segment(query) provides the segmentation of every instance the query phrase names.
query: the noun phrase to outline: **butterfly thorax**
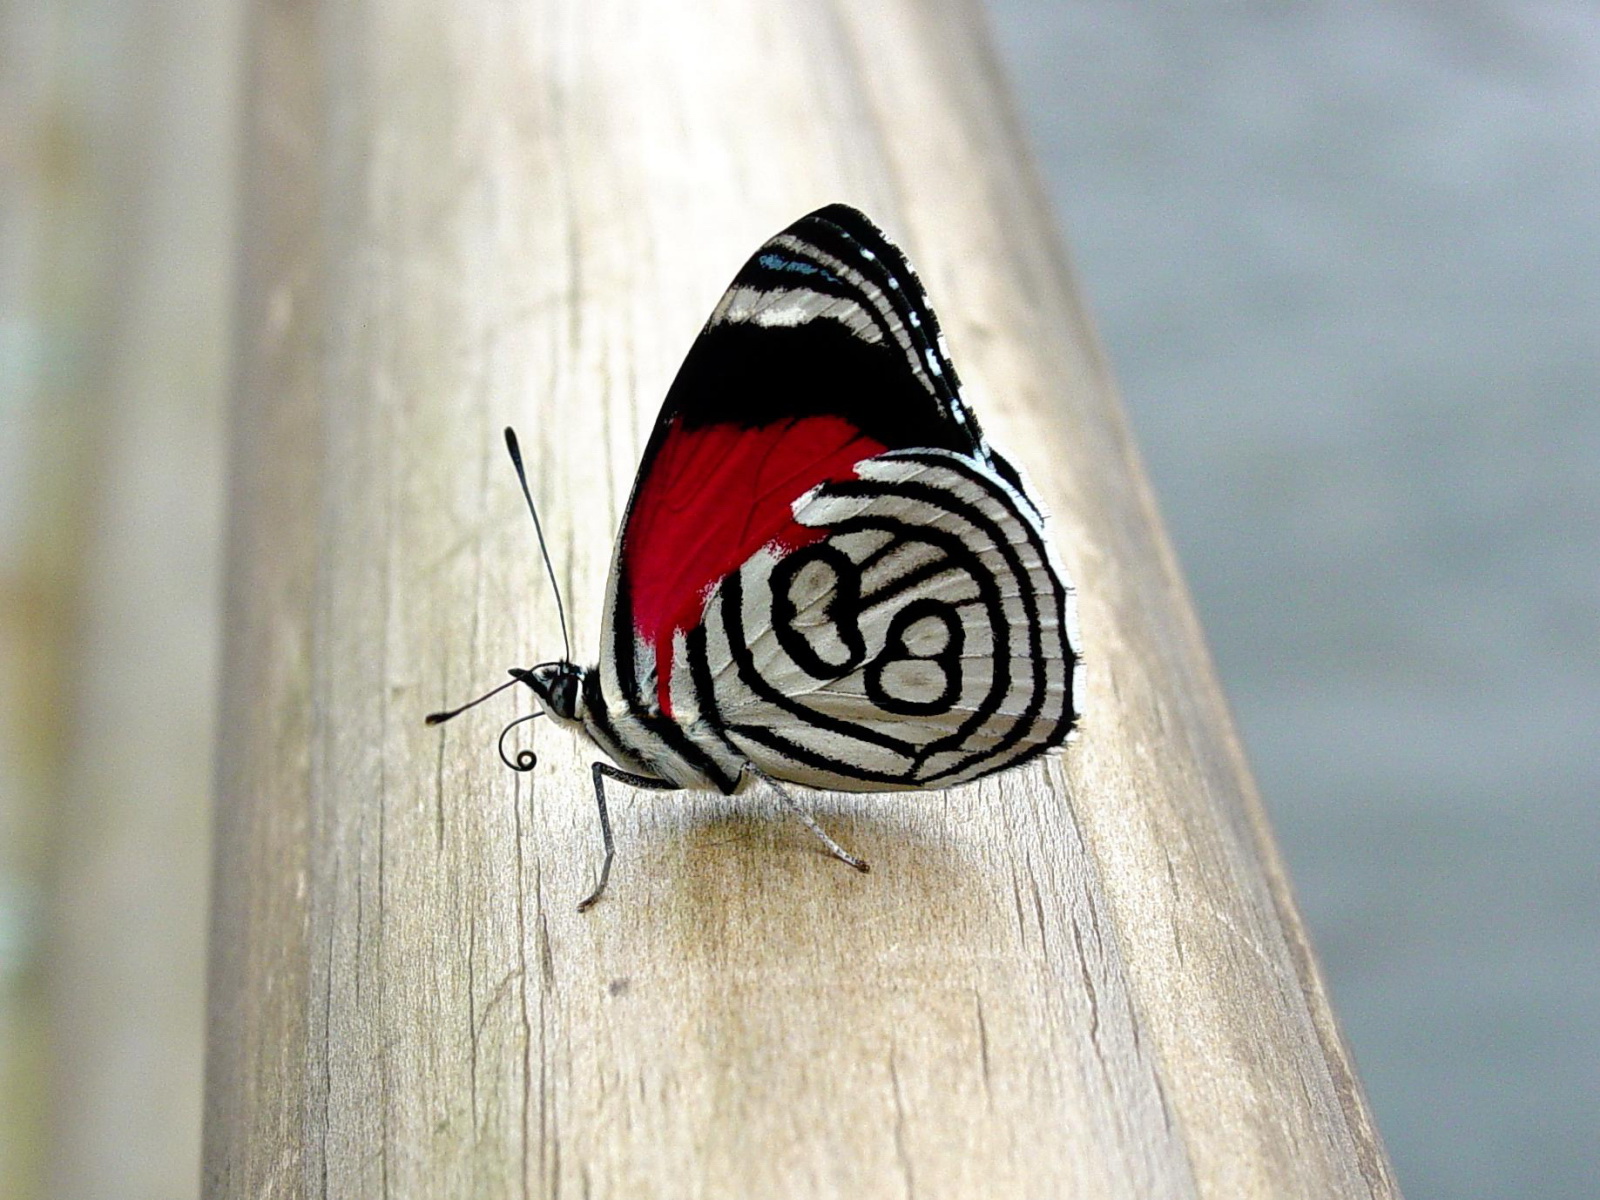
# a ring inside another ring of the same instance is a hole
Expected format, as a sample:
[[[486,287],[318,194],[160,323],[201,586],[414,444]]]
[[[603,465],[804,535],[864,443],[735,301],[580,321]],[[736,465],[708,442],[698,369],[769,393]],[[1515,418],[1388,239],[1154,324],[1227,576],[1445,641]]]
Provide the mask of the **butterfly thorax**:
[[[685,772],[663,769],[662,763],[640,752],[618,728],[613,710],[602,689],[601,674],[597,669],[562,660],[543,664],[517,674],[537,695],[546,714],[558,725],[585,735],[621,767],[636,774],[678,782],[684,786],[706,786],[705,780],[680,778]]]

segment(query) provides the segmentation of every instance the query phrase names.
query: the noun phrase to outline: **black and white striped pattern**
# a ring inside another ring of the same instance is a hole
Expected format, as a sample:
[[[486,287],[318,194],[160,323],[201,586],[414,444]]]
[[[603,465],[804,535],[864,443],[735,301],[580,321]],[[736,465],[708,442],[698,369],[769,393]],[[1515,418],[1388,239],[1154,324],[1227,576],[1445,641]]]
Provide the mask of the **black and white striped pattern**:
[[[898,247],[858,211],[832,205],[807,216],[767,242],[742,268],[712,313],[663,411],[680,412],[692,424],[749,420],[765,398],[757,389],[736,388],[719,398],[700,368],[714,359],[723,380],[729,359],[759,354],[768,388],[826,371],[826,383],[805,397],[784,397],[791,412],[835,411],[892,447],[913,445],[954,450],[976,458],[1023,491],[1012,467],[986,444],[978,420],[962,397],[961,385],[938,320],[916,273]],[[805,333],[797,342],[781,335]],[[780,335],[752,338],[758,331]]]
[[[1006,481],[971,460],[941,450],[887,453],[860,464],[860,481],[823,485],[795,502],[799,523],[828,531],[824,539],[782,556],[766,549],[725,580],[708,601],[703,625],[683,638],[672,681],[673,708],[698,740],[711,736],[772,776],[813,786],[857,791],[945,787],[1013,766],[1062,742],[1073,727],[1074,609],[1034,510]]]
[[[584,727],[623,767],[689,787],[740,790],[752,765],[774,779],[847,791],[942,788],[1015,766],[1063,742],[1074,730],[1077,632],[1073,594],[1044,533],[1042,513],[1013,465],[989,446],[965,401],[935,314],[905,256],[867,218],[849,207],[829,206],[801,219],[762,246],[742,268],[716,307],[673,383],[640,469],[642,482],[672,432],[718,426],[761,427],[818,416],[838,417],[890,450],[856,464],[857,479],[821,484],[793,501],[794,520],[825,535],[788,553],[771,543],[718,583],[706,599],[700,623],[674,638],[668,712],[661,707],[655,647],[634,634],[627,562],[630,522],[625,522],[613,564],[599,667],[586,675]]]
[[[936,318],[913,269],[893,245],[858,228],[854,233],[818,215],[799,226],[804,232],[787,232],[772,239],[736,279],[710,317],[708,325],[749,323],[768,328],[793,327],[817,320],[835,321],[865,342],[894,344],[904,356],[906,370],[934,400],[943,416],[964,427],[972,420],[960,396],[960,384]]]

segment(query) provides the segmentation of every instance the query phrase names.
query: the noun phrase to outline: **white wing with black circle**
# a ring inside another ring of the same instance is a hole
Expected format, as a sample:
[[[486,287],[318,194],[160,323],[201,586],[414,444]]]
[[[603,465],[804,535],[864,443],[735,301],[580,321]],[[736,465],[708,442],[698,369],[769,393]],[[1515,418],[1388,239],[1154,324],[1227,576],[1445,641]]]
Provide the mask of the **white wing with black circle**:
[[[723,580],[708,598],[702,623],[682,636],[671,680],[673,709],[690,722],[713,730],[769,775],[812,786],[854,791],[945,787],[1014,766],[1063,742],[1074,726],[1075,613],[1072,593],[1054,559],[1036,507],[1006,480],[972,457],[941,450],[903,450],[882,454],[857,463],[855,479],[822,483],[793,502],[795,521],[823,535],[787,553],[768,546]]]

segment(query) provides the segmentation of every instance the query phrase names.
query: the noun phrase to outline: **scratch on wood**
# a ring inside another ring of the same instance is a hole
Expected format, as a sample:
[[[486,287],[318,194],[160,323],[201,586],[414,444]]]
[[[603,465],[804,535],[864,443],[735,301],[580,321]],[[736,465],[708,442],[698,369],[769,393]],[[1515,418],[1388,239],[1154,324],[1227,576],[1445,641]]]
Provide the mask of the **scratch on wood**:
[[[1208,903],[1208,907],[1211,919],[1226,928],[1233,937],[1234,944],[1246,948],[1267,971],[1290,987],[1298,987],[1298,979],[1292,976],[1291,969],[1272,954],[1249,932],[1242,928],[1230,913],[1217,903]]]
[[[1027,940],[1026,927],[1020,892],[1020,882],[1014,870],[1011,874],[1011,880],[1015,915],[1018,928],[1019,939],[1024,946]]]
[[[540,1082],[541,1094],[541,1104],[548,1115],[548,1126],[546,1140],[550,1153],[550,1164],[548,1178],[548,1192],[551,1200],[559,1200],[562,1184],[562,1144],[558,1126],[558,1114],[553,1103],[549,1103],[548,1092],[548,1081],[549,1063],[542,1061]],[[582,1165],[585,1173],[584,1187],[586,1196],[588,1192],[587,1163]]]
[[[476,1006],[475,971],[476,939],[476,907],[469,909],[469,940],[467,960],[467,979],[468,1017],[470,1047],[469,1070],[469,1091],[473,1129],[476,1136],[478,1111],[477,1088],[477,1072],[479,1052],[479,1019]]]
[[[334,967],[335,922],[329,918],[324,986],[322,1068],[322,1110],[319,1134],[320,1142],[320,1172],[321,1196],[326,1200],[329,1189],[328,1171],[333,1068],[332,1061],[331,1015]],[[336,850],[334,875],[336,890],[340,872],[341,857]]]
[[[478,1014],[477,1025],[480,1037],[495,1008],[504,1001],[509,994],[511,982],[521,978],[521,969],[513,966],[502,978]]]
[[[353,971],[354,1004],[357,1009],[361,1007],[363,978],[361,946],[364,917],[365,839],[366,808],[363,804],[357,825],[357,869],[355,873],[355,899],[356,903],[355,936],[356,949],[354,954]]]
[[[1074,943],[1082,981],[1089,1002],[1091,1019],[1090,1038],[1095,1048],[1097,1057],[1101,1057],[1101,1050],[1098,1039],[1100,1025],[1098,996],[1086,958],[1081,933],[1080,922],[1075,918],[1071,922]]]
[[[1043,908],[1042,898],[1037,878],[1034,871],[1031,856],[1025,860],[1027,869],[1034,909],[1038,925],[1041,949],[1047,961],[1051,958],[1046,929],[1046,920]]]
[[[1156,1069],[1151,1072],[1157,1094],[1158,1102],[1165,1129],[1170,1135],[1173,1131],[1173,1117],[1170,1104],[1160,1070]]]
[[[1105,951],[1101,916],[1094,891],[1086,880],[1082,883],[1081,892],[1084,910],[1089,914],[1089,930],[1093,935],[1097,953],[1104,957]]]
[[[552,947],[548,927],[548,919],[540,895],[539,900],[539,954],[542,985],[546,991],[554,991],[556,984]]]
[[[894,1140],[897,1158],[901,1169],[907,1200],[915,1200],[915,1184],[911,1161],[906,1142],[906,1122],[904,1105],[895,1047],[891,1045],[888,1063],[895,1106]]]
[[[993,1102],[989,1042],[981,992],[975,987],[973,991],[976,1020],[979,1036],[980,1061],[986,1098],[992,1107]]]
[[[444,760],[445,756],[444,737],[439,736],[435,778],[435,815],[436,855],[442,853],[445,824]]]
[[[381,753],[378,759],[377,797],[378,810],[377,849],[377,919],[375,956],[377,964],[377,1007],[380,1014],[387,1010],[386,931],[387,922],[386,865],[387,761]],[[380,1038],[378,1053],[380,1092],[380,1145],[382,1194],[386,1199],[390,1194],[390,1158],[393,1110],[390,1086],[391,1062],[387,1038]],[[380,698],[380,731],[388,728],[388,692],[385,688]],[[380,678],[387,678],[387,637],[380,639]],[[384,567],[384,611],[388,611],[389,558],[386,552]],[[386,524],[385,548],[393,546],[388,525]],[[386,517],[393,515],[386,507]]]
[[[560,1190],[560,1146],[556,1131],[556,1116],[551,1094],[551,1079],[552,1065],[545,1045],[549,1037],[548,1006],[552,999],[550,984],[546,981],[538,992],[538,1018],[541,1035],[541,1053],[539,1059],[538,1100],[539,1160],[547,1196],[558,1197]],[[534,864],[534,899],[540,922],[541,938],[541,963],[547,960],[549,943],[545,903],[543,896],[541,864],[536,857]],[[526,979],[521,990],[526,994]]]
[[[520,1012],[523,1040],[521,1189],[525,1198],[529,1193],[529,1127],[533,1053],[531,1023],[528,1011],[526,959],[527,931],[525,916],[526,879],[524,869],[524,835],[522,817],[521,780],[514,782],[512,792],[516,872],[516,909],[520,988]]]
[[[1180,902],[1180,889],[1170,851],[1166,846],[1162,847],[1169,887],[1173,897],[1171,926],[1173,933],[1175,951],[1180,965],[1185,965],[1185,951],[1180,914],[1184,911]]]

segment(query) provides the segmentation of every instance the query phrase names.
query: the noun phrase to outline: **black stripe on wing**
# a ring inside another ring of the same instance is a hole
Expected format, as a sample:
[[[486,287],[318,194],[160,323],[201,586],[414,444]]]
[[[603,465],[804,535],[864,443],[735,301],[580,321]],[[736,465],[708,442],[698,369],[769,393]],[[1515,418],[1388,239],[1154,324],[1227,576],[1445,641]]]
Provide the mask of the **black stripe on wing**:
[[[754,427],[794,418],[831,415],[844,419],[887,448],[938,448],[991,461],[980,427],[961,398],[959,378],[945,350],[939,324],[916,275],[899,249],[864,215],[844,205],[831,205],[800,219],[764,244],[739,271],[690,351],[665,401],[661,424],[680,417],[685,429],[723,423]]]

